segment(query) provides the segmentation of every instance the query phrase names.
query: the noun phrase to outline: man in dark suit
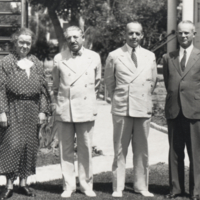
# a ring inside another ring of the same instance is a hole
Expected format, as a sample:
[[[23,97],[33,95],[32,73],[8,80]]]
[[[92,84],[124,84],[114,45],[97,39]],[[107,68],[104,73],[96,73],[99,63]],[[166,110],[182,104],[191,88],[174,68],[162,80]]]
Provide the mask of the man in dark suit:
[[[193,46],[193,40],[196,34],[195,27],[191,21],[183,21],[178,24],[177,38],[180,45],[180,49],[165,55],[164,56],[163,71],[164,69],[164,80],[167,93],[165,109],[165,113],[168,125],[169,145],[170,146],[169,153],[169,172],[170,194],[166,195],[166,198],[174,198],[178,196],[184,196],[185,191],[184,184],[184,149],[186,145],[190,161],[190,185],[189,190],[192,200],[199,200],[200,190],[200,51]]]

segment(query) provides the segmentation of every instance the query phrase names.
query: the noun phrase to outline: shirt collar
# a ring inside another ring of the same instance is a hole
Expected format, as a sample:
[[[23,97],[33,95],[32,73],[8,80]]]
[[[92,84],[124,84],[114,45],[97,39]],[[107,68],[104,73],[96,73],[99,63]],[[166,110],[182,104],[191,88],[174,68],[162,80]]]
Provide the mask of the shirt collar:
[[[126,43],[127,48],[130,55],[132,53],[132,49],[134,48],[131,47]],[[140,46],[138,45],[135,49],[136,54],[140,49]]]
[[[180,50],[179,54],[183,55],[185,50],[186,50],[188,56],[189,55],[190,55],[192,50],[194,46],[192,43],[188,48],[184,49],[184,48],[180,46]]]
[[[80,50],[79,49],[78,53],[80,56],[83,54],[84,49],[83,45]],[[74,57],[72,50],[71,53],[72,57]]]

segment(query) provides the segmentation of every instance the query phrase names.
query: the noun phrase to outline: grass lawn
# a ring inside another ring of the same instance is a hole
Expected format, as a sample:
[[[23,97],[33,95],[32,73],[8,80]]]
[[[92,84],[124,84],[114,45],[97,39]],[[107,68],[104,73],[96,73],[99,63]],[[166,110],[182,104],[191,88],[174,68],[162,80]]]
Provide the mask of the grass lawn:
[[[94,190],[98,196],[95,198],[89,198],[84,195],[80,192],[80,188],[81,187],[77,186],[77,192],[73,194],[71,198],[67,198],[70,199],[77,200],[84,199],[82,200],[91,199],[96,199],[100,200],[109,199],[117,199],[128,200],[132,199],[137,200],[163,200],[165,195],[169,193],[168,178],[168,167],[166,164],[158,163],[158,164],[150,166],[149,188],[150,192],[154,193],[155,197],[150,198],[150,197],[146,198],[140,195],[133,192],[132,185],[132,169],[127,169],[126,174],[127,174],[126,181],[126,186],[125,190],[123,194],[123,198],[114,198],[111,196],[112,192],[112,185],[111,172],[100,173],[100,174],[94,176]],[[30,199],[45,200],[61,200],[60,194],[62,193],[62,179],[53,181],[31,185],[31,189],[36,193],[37,197],[35,198],[30,198],[17,194],[17,187],[15,188],[15,192],[13,196],[10,200],[26,200]],[[186,177],[185,182],[186,187],[186,191],[188,191],[188,167],[185,170]],[[176,198],[176,200],[189,199],[189,197],[184,197],[186,198],[180,197],[182,198]],[[0,186],[0,190],[4,189]]]
[[[57,148],[55,153],[51,148],[50,150],[46,149],[43,149],[43,151],[40,150],[38,153],[37,157],[37,161],[36,166],[38,167],[50,165],[56,164],[60,163],[59,153],[59,149]]]
[[[59,152],[59,148],[53,149],[55,150],[51,149],[43,148],[44,149],[40,149],[37,156],[37,161],[36,166],[38,167],[51,165],[55,164],[59,164],[60,162]],[[102,151],[98,151],[96,152],[94,148],[92,152],[92,157],[94,157],[102,155]],[[75,152],[74,157],[74,159],[77,160],[77,155]]]

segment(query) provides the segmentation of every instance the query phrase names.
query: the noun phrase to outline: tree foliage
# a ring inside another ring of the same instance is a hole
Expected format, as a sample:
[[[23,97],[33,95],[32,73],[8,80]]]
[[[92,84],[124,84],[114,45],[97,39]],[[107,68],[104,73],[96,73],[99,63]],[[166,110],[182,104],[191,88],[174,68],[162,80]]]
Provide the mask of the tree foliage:
[[[144,38],[142,44],[145,48],[150,49],[166,35],[167,7],[167,0],[123,0],[125,1],[117,0],[47,0],[30,0],[31,5],[35,7],[39,10],[46,8],[48,9],[49,16],[55,29],[56,34],[61,48],[61,46],[65,41],[63,32],[58,17],[68,20],[70,25],[81,25],[85,32],[86,41],[85,45],[100,53],[102,58],[103,64],[109,52],[123,45],[125,41],[124,39],[125,27],[128,22],[135,21],[139,21],[143,25],[144,33]],[[160,49],[156,53],[159,57],[165,49]],[[82,19],[82,24],[80,24],[80,19]]]
[[[142,42],[142,46],[148,49],[150,49],[160,40],[166,35],[167,9],[167,2],[164,0],[151,0],[151,2],[147,1],[125,0],[126,1],[116,0],[109,1],[97,0],[93,0],[90,5],[83,14],[85,21],[85,26],[88,27],[88,32],[92,32],[89,37],[92,42],[93,40],[93,49],[101,54],[102,59],[103,63],[109,52],[121,46],[125,43],[125,28],[127,23],[133,21],[139,21],[143,25],[144,37]],[[156,53],[158,57],[165,51],[165,46],[163,49],[159,49]]]
[[[82,0],[36,0],[29,0],[30,4],[36,8],[36,9],[41,10],[45,8],[49,9],[48,10],[49,16],[52,21],[58,41],[59,41],[60,49],[62,48],[62,44],[63,44],[65,40],[64,36],[58,16],[59,17],[69,21],[71,25],[79,25],[79,19],[81,15],[82,8],[84,7],[86,1]],[[85,0],[88,1],[89,3],[89,0]]]
[[[43,51],[41,47],[48,48],[46,37],[46,33],[51,26],[53,26],[58,40],[60,49],[61,49],[65,41],[63,30],[60,23],[59,18],[69,21],[69,25],[78,25],[85,30],[85,46],[99,52],[102,58],[103,64],[109,52],[123,45],[125,42],[124,36],[125,32],[125,27],[128,22],[135,21],[139,21],[143,25],[144,33],[144,38],[141,45],[148,49],[152,49],[166,34],[167,10],[167,0],[123,0],[125,1],[117,0],[42,0],[28,0],[32,6],[32,14],[29,19],[30,28],[35,32],[39,40],[37,44],[39,45],[37,48],[40,56],[43,55],[43,59],[49,56],[48,52],[52,50]],[[14,32],[19,25],[20,18],[15,16],[0,16],[0,20],[1,24],[11,24],[15,25],[12,29],[8,28],[1,29],[1,35],[7,36]],[[13,8],[10,3],[0,2],[1,11],[10,11],[17,14],[20,10],[20,7]],[[159,58],[167,48],[163,47],[155,52]],[[33,17],[38,13],[38,21]],[[50,44],[49,48],[51,48]]]
[[[10,25],[13,27],[0,27],[0,36],[7,37],[11,36],[20,26],[20,22],[21,20],[20,15],[18,15],[20,12],[19,6],[16,5],[14,8],[11,4],[12,3],[6,2],[0,2],[0,12],[10,12],[14,14],[12,15],[0,15],[0,23],[2,26],[6,25]],[[0,41],[0,51],[9,51],[11,47],[11,44],[7,41]]]

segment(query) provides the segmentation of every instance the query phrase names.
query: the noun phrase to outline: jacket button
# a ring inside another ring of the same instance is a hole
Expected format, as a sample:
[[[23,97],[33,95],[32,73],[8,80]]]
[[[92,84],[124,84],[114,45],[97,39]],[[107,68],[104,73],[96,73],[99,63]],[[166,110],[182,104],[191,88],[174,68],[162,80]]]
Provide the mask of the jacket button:
[[[85,74],[87,75],[87,71]]]
[[[85,84],[85,87],[87,87],[87,84]]]
[[[86,98],[88,97],[84,97],[84,100],[88,99]]]

